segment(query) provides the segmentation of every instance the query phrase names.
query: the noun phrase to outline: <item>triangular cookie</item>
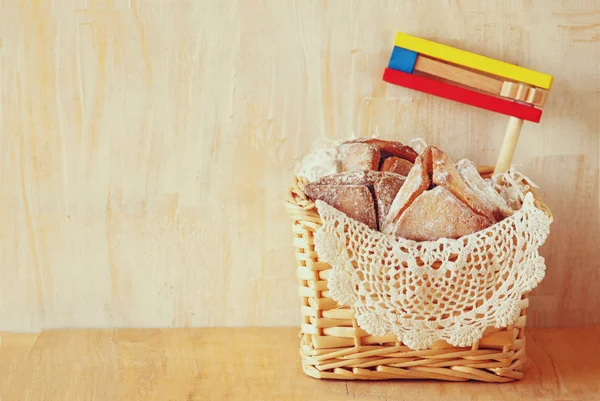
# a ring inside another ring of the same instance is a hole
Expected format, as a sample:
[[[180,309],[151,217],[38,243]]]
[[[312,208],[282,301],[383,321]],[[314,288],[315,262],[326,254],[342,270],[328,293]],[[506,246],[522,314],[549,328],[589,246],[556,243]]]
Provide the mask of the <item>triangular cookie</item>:
[[[337,147],[338,153],[338,158],[342,171],[373,170],[378,170],[380,158],[380,151],[378,147],[374,145],[366,143],[343,143]]]
[[[431,171],[431,148],[426,148],[421,155],[418,156],[413,167],[410,171],[404,183],[394,199],[388,212],[382,222],[380,221],[380,230],[386,234],[391,234],[394,230],[394,226],[402,214],[418,196],[428,189],[431,183],[429,175]]]
[[[492,213],[498,222],[499,221],[513,214],[514,210],[510,208],[506,202],[498,192],[490,185],[486,183],[477,170],[473,162],[464,158],[457,163],[457,171],[474,193],[488,205],[492,209]]]
[[[324,186],[336,188],[351,185],[364,185],[373,193],[374,207],[377,213],[377,220],[379,224],[387,212],[398,191],[405,181],[406,177],[393,173],[368,170],[362,171],[357,171],[340,173],[324,177],[306,186],[305,193],[312,199],[318,199],[323,190],[318,188]],[[334,191],[328,188],[327,191]]]
[[[320,200],[328,204],[338,210],[344,213],[349,217],[365,224],[373,229],[377,229],[377,224],[373,196],[366,185],[319,185],[317,186],[306,187],[305,192],[313,200]]]
[[[430,241],[442,238],[457,238],[483,229],[491,225],[489,220],[475,213],[461,201],[445,188],[439,186],[431,190],[423,192],[404,212],[395,226],[392,234],[401,237],[418,241]]]
[[[431,147],[433,173],[432,180],[433,184],[444,187],[447,189],[476,213],[490,220],[491,224],[496,222],[492,212],[492,208],[486,204],[483,200],[478,197],[462,178],[446,154],[435,147]]]
[[[391,172],[405,176],[407,176],[414,164],[407,160],[392,156],[384,160],[384,161],[379,171],[386,171]]]
[[[418,155],[410,146],[403,145],[402,143],[396,141],[392,141],[384,140],[376,138],[359,138],[346,143],[362,143],[369,144],[377,146],[380,150],[382,154],[382,158],[386,158],[390,156],[395,156],[400,158],[405,159],[413,163]]]
[[[373,192],[377,211],[378,223],[381,224],[387,214],[396,195],[405,181],[405,177],[396,174],[388,173],[380,173],[380,175],[374,183],[374,188]]]

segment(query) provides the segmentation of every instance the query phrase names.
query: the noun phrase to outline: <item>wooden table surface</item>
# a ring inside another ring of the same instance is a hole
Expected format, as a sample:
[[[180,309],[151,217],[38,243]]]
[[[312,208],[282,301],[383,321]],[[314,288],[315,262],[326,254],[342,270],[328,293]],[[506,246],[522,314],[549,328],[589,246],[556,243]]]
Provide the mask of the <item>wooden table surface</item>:
[[[0,351],[0,399],[4,401],[53,400],[62,401],[103,400],[184,401],[207,400],[384,400],[419,399],[520,400],[547,399],[574,400],[600,400],[600,327],[580,329],[529,329],[527,347],[530,359],[523,381],[503,384],[493,384],[472,382],[448,383],[429,381],[366,382],[346,381],[321,381],[307,377],[301,372],[296,328],[189,329],[58,330],[32,334],[2,333]]]

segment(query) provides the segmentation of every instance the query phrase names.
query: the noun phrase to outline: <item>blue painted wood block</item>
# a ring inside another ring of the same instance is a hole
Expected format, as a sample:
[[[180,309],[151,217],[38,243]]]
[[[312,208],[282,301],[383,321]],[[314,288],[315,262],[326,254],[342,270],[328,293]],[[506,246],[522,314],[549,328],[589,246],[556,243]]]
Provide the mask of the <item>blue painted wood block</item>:
[[[395,46],[391,55],[388,67],[392,69],[401,71],[407,73],[412,74],[418,53],[410,50]]]

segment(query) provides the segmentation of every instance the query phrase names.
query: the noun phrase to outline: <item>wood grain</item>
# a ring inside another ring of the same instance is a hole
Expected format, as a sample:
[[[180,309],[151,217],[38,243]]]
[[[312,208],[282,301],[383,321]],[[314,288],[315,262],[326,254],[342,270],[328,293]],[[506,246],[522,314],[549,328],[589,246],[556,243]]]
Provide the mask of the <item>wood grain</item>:
[[[495,77],[473,71],[469,69],[463,68],[434,59],[419,55],[416,60],[415,66],[415,70],[437,77],[452,81],[482,91],[491,93],[496,95],[500,95],[504,81]]]
[[[328,139],[373,135],[406,141],[416,135],[447,150],[452,157],[469,157],[482,166],[494,164],[502,141],[507,117],[386,84],[380,80],[398,30],[554,75],[556,80],[545,107],[543,123],[524,126],[514,162],[538,184],[555,217],[551,238],[542,251],[548,262],[547,278],[532,295],[528,324],[536,326],[579,326],[600,323],[599,177],[600,31],[600,2],[450,0],[433,7],[422,1],[318,2],[240,1],[78,0],[74,1],[0,0],[0,329],[31,330],[64,327],[132,327],[280,325],[300,325],[289,222],[283,208],[293,163],[318,142]]]
[[[530,329],[527,334],[527,351],[530,358],[522,381],[502,384],[463,382],[458,384],[416,380],[388,382],[331,381],[311,379],[301,371],[298,353],[297,329],[290,328],[99,330],[67,330],[42,332],[33,344],[28,336],[1,333],[0,366],[11,364],[11,374],[0,382],[0,394],[4,399],[24,401],[135,400],[151,401],[156,400],[185,401],[218,400],[374,400],[390,399],[431,400],[437,399],[458,400],[593,400],[600,393],[599,327],[583,329]]]

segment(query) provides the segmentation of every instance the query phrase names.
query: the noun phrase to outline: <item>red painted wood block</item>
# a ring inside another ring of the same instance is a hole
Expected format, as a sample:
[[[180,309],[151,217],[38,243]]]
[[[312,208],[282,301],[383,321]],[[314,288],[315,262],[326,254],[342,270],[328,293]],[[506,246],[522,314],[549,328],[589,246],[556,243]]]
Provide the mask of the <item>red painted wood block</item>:
[[[538,123],[541,120],[542,110],[529,106],[498,98],[467,89],[420,76],[386,68],[383,76],[383,80],[390,83],[438,96],[484,109],[515,117],[520,119]]]

